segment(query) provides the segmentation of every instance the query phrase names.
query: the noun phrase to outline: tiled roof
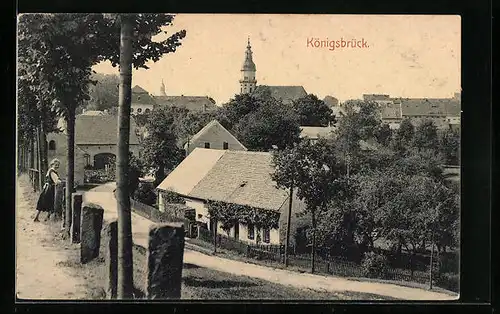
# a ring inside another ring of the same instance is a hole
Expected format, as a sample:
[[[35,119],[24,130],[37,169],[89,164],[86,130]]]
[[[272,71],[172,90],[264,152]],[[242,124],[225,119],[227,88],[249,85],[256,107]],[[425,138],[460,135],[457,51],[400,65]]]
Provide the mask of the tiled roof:
[[[276,86],[258,85],[253,93],[258,93],[262,91],[268,89],[272,97],[276,99],[281,99],[285,103],[290,103],[294,100],[301,98],[307,95],[307,94],[303,86]]]
[[[216,109],[217,107],[211,100],[208,96],[184,96],[155,96],[155,100],[157,105],[162,106],[173,106],[185,108],[189,110],[195,111],[199,111],[212,110]]]
[[[183,195],[188,196],[195,186],[203,179],[225,152],[224,150],[206,149],[195,148],[160,184],[157,188],[158,189],[166,191],[173,191]]]
[[[152,105],[156,104],[154,99],[147,91],[140,87],[140,86],[137,85],[132,88],[131,103],[134,104],[141,104]]]
[[[132,89],[132,93],[139,94],[150,94],[147,91],[138,85],[135,85]]]
[[[337,107],[339,104],[339,100],[332,96],[327,95],[323,100],[329,107]]]
[[[287,199],[288,192],[276,187],[271,175],[274,171],[271,162],[272,158],[270,153],[260,152],[237,151],[196,148],[158,187],[160,189],[174,191],[189,197],[207,200],[220,201],[271,210],[279,210]]]
[[[331,132],[336,128],[332,127],[316,127],[306,126],[302,126],[300,127],[301,131],[301,137],[306,137],[312,139],[316,139],[319,137],[327,137],[331,135]]]
[[[394,101],[401,104],[402,108],[402,112],[403,116],[460,116],[461,108],[460,102],[456,99],[452,98],[410,98],[412,99],[404,98],[395,98]]]
[[[80,115],[88,115],[92,116],[101,115],[107,114],[105,112],[97,110],[87,110],[81,113],[83,114]]]
[[[91,144],[110,144],[114,145],[117,144],[118,134],[118,117],[114,115],[98,115],[94,116],[78,115],[75,121],[75,143],[80,145]],[[135,133],[136,125],[134,120],[130,118],[130,136],[129,143],[133,145],[139,144],[138,136]]]
[[[195,142],[199,138],[209,132],[211,129],[216,128],[226,133],[231,137],[238,143],[246,150],[245,146],[225,128],[216,120],[213,120],[206,125],[197,133],[190,139],[190,142]]]
[[[363,100],[366,101],[373,101],[386,100],[390,100],[390,99],[389,95],[381,94],[363,94]]]
[[[278,210],[286,200],[288,194],[283,190],[276,188],[275,183],[272,179],[270,174],[274,172],[271,162],[272,158],[270,153],[241,151],[232,151],[226,150],[222,156],[204,178],[194,187],[189,196],[208,200],[219,201],[243,205],[247,205],[258,208],[272,210]]]
[[[381,115],[382,119],[402,119],[401,108],[401,104],[399,103],[383,103],[385,104],[380,104]]]

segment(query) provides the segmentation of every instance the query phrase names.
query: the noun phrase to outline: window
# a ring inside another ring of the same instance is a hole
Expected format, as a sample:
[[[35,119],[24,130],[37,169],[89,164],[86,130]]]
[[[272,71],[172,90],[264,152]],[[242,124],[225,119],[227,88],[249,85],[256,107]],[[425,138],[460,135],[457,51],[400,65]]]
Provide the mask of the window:
[[[140,109],[139,107],[137,110],[138,113],[141,113],[142,111],[141,107]]]
[[[135,112],[134,111],[134,108],[131,108],[131,113]]]
[[[90,156],[89,154],[85,154],[84,156],[85,166],[90,166]]]
[[[204,147],[205,145],[205,148],[209,149],[210,147],[210,143],[209,142],[205,142]]]
[[[48,149],[51,150],[55,150],[56,148],[56,144],[54,140],[52,140],[49,142],[49,146]]]
[[[255,228],[253,224],[249,224],[248,227],[248,239],[253,240],[255,237]]]
[[[228,149],[228,143],[227,142],[223,142],[223,149],[226,150]]]
[[[270,243],[270,229],[266,228],[263,231],[264,235],[263,233],[263,239],[264,237],[263,241],[266,243]]]
[[[147,114],[151,111],[150,110],[149,108],[145,110],[146,115]]]

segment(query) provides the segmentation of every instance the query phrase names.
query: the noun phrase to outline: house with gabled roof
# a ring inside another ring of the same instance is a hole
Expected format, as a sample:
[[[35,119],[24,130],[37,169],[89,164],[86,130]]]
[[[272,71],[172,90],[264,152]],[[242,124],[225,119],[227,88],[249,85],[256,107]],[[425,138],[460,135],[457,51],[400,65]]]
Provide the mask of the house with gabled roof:
[[[294,101],[303,97],[307,96],[307,93],[303,86],[278,86],[258,85],[253,93],[255,95],[261,94],[265,94],[269,93],[270,96],[278,100],[281,100],[285,104],[290,104]]]
[[[306,139],[314,143],[315,142],[320,138],[329,138],[333,136],[333,133],[332,133],[335,129],[335,127],[326,127],[304,126],[300,126],[301,133],[300,136],[301,138]]]
[[[207,96],[187,96],[182,95],[178,96],[154,96],[156,107],[174,107],[184,108],[190,111],[199,112],[205,112],[212,111],[217,109],[217,105],[213,99]]]
[[[215,201],[247,206],[258,209],[258,211],[273,211],[279,215],[279,226],[275,229],[259,229],[254,226],[239,222],[230,229],[228,236],[249,243],[256,243],[258,238],[262,239],[262,244],[283,244],[285,237],[285,229],[288,212],[289,192],[285,190],[277,188],[270,174],[274,172],[271,153],[263,152],[220,150],[196,148],[171,172],[157,188],[159,197],[159,209],[164,211],[166,202],[163,196],[167,191],[176,193],[185,199],[187,206],[195,209],[197,223],[211,229],[216,225],[208,213],[207,202]],[[292,202],[291,240],[293,244],[296,230],[300,223],[295,214],[304,210],[305,204],[294,195]],[[219,222],[217,229],[219,233],[224,233]]]
[[[187,154],[191,153],[195,148],[207,148],[225,150],[241,150],[246,151],[247,149],[240,141],[225,128],[216,120],[213,120],[205,126],[186,143],[185,142],[184,148]]]
[[[104,169],[111,164],[111,160],[116,159],[117,151],[118,129],[118,117],[114,115],[104,115],[78,115],[75,119],[75,182],[83,185],[84,167],[92,167],[98,169]],[[64,166],[67,159],[67,137],[64,124],[60,124],[60,132],[56,132],[47,134],[47,145],[48,149],[47,154],[49,159],[58,158]],[[139,139],[135,132],[136,125],[132,118],[130,124],[129,150],[137,157],[140,152]],[[66,177],[66,167],[60,167],[59,172],[59,176]]]
[[[156,103],[152,95],[140,86],[137,85],[132,88],[131,99],[131,115],[142,114],[151,112],[153,110]]]

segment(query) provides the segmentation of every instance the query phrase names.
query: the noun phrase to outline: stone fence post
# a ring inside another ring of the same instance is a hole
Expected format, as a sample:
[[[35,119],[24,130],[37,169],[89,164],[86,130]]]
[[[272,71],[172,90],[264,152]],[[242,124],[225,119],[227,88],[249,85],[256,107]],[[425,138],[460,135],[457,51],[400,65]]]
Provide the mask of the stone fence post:
[[[106,268],[108,276],[106,294],[108,299],[117,299],[117,290],[118,258],[118,243],[117,224],[117,220],[114,220],[108,224],[106,228],[106,241],[105,245],[106,251]]]
[[[64,183],[60,183],[55,185],[54,205],[54,212],[56,217],[61,218],[62,216],[63,211],[64,187]]]
[[[72,194],[72,214],[71,235],[72,243],[80,243],[81,216],[82,196],[82,194],[80,193],[76,193]]]
[[[102,207],[98,205],[94,204],[85,204],[82,209],[81,224],[81,263],[84,264],[89,262],[99,256],[100,243],[101,237],[101,232],[103,220],[103,215],[104,211]]]
[[[182,223],[167,223],[165,224],[159,224],[151,227],[149,233],[149,244],[147,254],[148,269],[147,286],[147,299],[180,299],[181,295],[181,287],[183,262],[184,244],[185,231]]]

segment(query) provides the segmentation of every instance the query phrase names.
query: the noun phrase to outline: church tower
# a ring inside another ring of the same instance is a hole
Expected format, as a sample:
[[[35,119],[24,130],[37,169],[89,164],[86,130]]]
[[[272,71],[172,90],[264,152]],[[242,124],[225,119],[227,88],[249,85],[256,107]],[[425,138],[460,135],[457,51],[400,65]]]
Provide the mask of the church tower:
[[[163,80],[163,78],[161,83],[160,90],[160,96],[166,96],[165,86]]]
[[[252,54],[250,42],[249,37],[247,47],[245,54],[245,59],[241,71],[242,73],[242,77],[240,81],[240,93],[243,94],[250,93],[254,91],[256,87],[257,82],[255,77],[256,73],[256,68],[255,64],[252,59]]]

